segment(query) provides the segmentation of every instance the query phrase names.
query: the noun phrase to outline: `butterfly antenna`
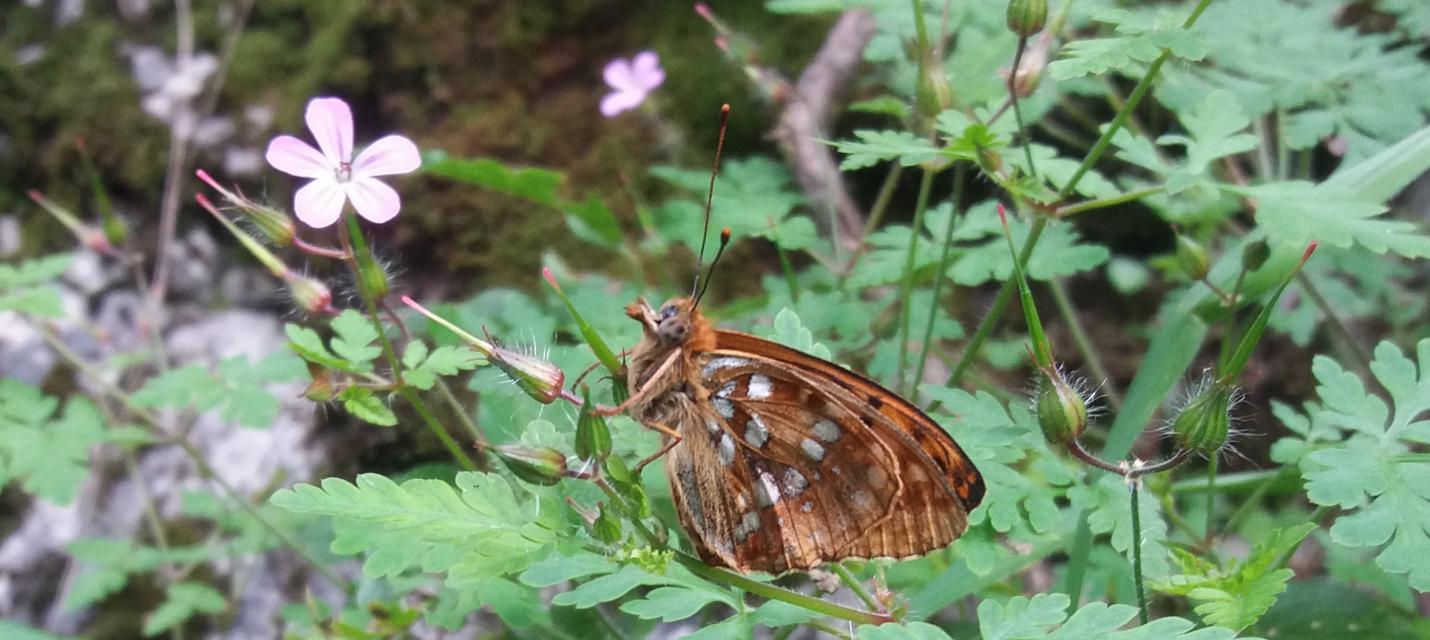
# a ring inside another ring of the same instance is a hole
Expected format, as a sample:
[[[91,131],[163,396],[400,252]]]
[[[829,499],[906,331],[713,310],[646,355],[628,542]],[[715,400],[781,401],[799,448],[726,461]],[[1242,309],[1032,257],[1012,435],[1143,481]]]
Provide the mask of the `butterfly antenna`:
[[[705,294],[711,281],[713,273],[731,238],[731,231],[728,226],[722,229],[720,243],[714,258],[705,278],[704,283],[695,298],[691,308],[697,308],[701,299]]]
[[[721,118],[716,152],[707,193],[707,200],[704,212],[704,222],[701,237],[701,244],[699,252],[694,282],[692,286],[692,295],[698,300],[701,282],[700,276],[703,265],[703,258],[706,247],[711,216],[714,188],[719,169],[722,150],[726,135],[730,110],[730,106],[727,102],[721,106]]]

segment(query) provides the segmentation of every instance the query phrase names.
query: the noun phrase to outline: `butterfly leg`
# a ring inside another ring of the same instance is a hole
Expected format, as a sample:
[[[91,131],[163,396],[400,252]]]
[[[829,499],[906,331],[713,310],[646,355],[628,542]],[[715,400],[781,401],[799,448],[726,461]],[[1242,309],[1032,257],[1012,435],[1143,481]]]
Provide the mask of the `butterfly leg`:
[[[596,407],[593,413],[603,416],[613,416],[622,414],[632,406],[647,401],[651,391],[659,387],[652,383],[662,378],[674,365],[681,354],[681,349],[673,349],[668,357],[647,379],[646,385],[640,389],[634,391],[630,397],[618,405],[614,406],[605,405]]]
[[[660,432],[666,436],[665,443],[658,451],[637,463],[634,468],[634,472],[638,476],[645,467],[652,462],[659,459],[669,452],[672,448],[681,442],[682,438],[679,433],[667,426],[655,422],[645,423],[645,426]]]
[[[593,363],[585,369],[582,372],[576,379],[574,383],[570,385],[570,388],[579,389],[582,381],[588,375],[594,370],[602,364],[599,360]],[[621,351],[618,355],[623,358],[631,351],[627,349]]]

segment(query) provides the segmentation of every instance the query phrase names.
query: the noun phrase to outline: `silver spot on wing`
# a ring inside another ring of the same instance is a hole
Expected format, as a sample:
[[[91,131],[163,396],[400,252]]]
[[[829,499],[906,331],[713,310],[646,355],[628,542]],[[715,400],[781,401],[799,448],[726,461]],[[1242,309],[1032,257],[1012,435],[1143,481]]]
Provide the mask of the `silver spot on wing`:
[[[752,446],[756,448],[762,448],[769,438],[769,431],[758,415],[752,415],[746,425],[745,436],[746,441]]]
[[[764,375],[756,374],[749,378],[747,393],[748,398],[754,400],[760,400],[768,398],[772,393],[772,384],[770,378]]]
[[[746,359],[732,356],[721,356],[713,358],[706,362],[702,371],[704,376],[709,376],[719,369],[740,367],[748,365],[750,361]]]
[[[826,452],[823,446],[811,439],[805,438],[800,442],[800,446],[805,455],[815,462],[819,462],[823,460]]]
[[[832,443],[838,440],[841,435],[841,430],[837,423],[827,418],[821,418],[812,425],[812,431],[816,438],[826,443]]]
[[[784,472],[783,479],[785,493],[792,497],[800,495],[808,486],[808,481],[801,473],[791,467]]]
[[[762,507],[771,507],[781,499],[781,493],[774,477],[768,472],[762,472],[759,474],[760,486],[758,487],[757,498]]]
[[[718,449],[719,460],[723,466],[729,466],[733,461],[735,450],[735,444],[729,434],[722,434],[719,442]]]

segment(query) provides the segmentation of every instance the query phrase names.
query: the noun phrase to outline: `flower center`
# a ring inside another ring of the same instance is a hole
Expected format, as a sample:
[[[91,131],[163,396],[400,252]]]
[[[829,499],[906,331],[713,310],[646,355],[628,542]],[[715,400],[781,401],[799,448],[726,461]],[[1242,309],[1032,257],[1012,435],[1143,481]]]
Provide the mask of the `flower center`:
[[[343,183],[350,181],[352,177],[352,166],[350,162],[340,162],[335,172],[335,177],[338,182]]]

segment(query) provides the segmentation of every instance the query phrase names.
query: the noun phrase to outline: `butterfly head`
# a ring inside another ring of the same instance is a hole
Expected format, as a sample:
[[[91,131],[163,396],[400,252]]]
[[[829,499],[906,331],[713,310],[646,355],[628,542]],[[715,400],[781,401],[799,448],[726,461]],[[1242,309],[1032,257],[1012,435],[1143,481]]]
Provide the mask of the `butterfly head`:
[[[642,301],[628,307],[627,313],[630,317],[642,323],[645,328],[646,339],[665,349],[681,347],[698,342],[704,342],[712,333],[707,321],[700,312],[691,298],[684,297],[670,299],[655,310]]]

